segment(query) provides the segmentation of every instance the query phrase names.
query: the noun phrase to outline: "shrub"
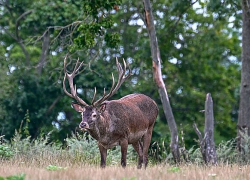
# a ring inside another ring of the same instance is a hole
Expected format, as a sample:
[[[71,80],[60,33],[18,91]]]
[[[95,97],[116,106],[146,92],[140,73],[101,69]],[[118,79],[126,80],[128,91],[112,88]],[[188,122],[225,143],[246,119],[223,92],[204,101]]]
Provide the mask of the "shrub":
[[[10,148],[7,146],[3,144],[0,144],[0,157],[5,159],[6,157],[7,159],[12,157],[14,154],[14,153],[11,148]]]

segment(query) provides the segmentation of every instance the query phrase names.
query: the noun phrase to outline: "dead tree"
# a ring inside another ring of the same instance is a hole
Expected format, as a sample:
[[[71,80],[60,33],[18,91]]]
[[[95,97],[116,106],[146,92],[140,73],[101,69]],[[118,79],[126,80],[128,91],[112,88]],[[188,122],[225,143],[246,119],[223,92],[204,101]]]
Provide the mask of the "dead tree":
[[[180,162],[180,156],[178,140],[178,133],[177,126],[175,121],[170,103],[167,92],[164,82],[162,78],[161,65],[161,60],[156,33],[154,22],[154,18],[152,12],[152,8],[150,2],[150,0],[143,0],[144,7],[145,13],[145,23],[147,27],[149,35],[150,41],[151,53],[153,65],[153,69],[154,79],[158,88],[158,90],[163,106],[164,113],[166,117],[169,127],[171,134],[171,142],[170,146],[175,162],[178,163]]]
[[[217,164],[217,158],[214,140],[214,124],[213,105],[213,101],[210,93],[208,93],[206,97],[205,106],[205,120],[204,137],[202,137],[202,133],[199,130],[196,124],[194,122],[194,128],[199,138],[200,147],[203,159],[205,162],[205,164],[210,164],[214,165]]]
[[[250,136],[250,14],[249,10],[250,8],[249,0],[242,0],[242,61],[241,78],[240,97],[239,112],[238,116],[237,133],[237,144],[238,150],[244,154],[242,146],[243,147],[244,147],[246,142],[245,141],[243,135],[245,135]]]

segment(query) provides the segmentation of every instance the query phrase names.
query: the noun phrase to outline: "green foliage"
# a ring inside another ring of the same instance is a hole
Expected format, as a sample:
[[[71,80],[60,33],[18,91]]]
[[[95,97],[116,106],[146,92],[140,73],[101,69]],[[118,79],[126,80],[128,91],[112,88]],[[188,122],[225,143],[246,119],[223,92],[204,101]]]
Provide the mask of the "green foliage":
[[[29,130],[28,127],[29,127],[28,124],[30,121],[29,114],[29,110],[27,110],[27,111],[24,118],[25,124],[23,128],[23,133],[26,137],[30,136]],[[19,129],[19,133],[22,134],[21,130],[22,132],[22,123]],[[23,124],[23,121],[22,122]]]
[[[174,172],[175,173],[180,172],[181,168],[180,170],[180,167],[172,167],[168,169],[168,172]]]
[[[238,161],[239,160],[238,157],[238,153],[236,147],[236,139],[231,139],[233,140],[226,141],[222,141],[218,146],[216,150],[218,162],[227,163],[234,163]]]
[[[12,149],[7,146],[3,144],[0,144],[0,158],[2,159],[6,159],[7,158],[8,159],[12,157],[13,157],[14,153]]]
[[[18,158],[22,158],[22,161],[28,162],[37,159],[41,158],[45,160],[47,159],[50,163],[64,161],[66,157],[66,160],[72,163],[77,163],[82,162],[88,164],[100,164],[100,155],[97,143],[94,139],[86,135],[72,134],[72,137],[65,139],[65,145],[58,143],[53,143],[49,142],[50,136],[51,134],[41,135],[37,138],[33,139],[29,136],[30,137],[23,137],[17,130],[11,141],[7,146],[11,148],[3,148],[5,155],[8,153],[12,155],[8,157],[12,159]],[[107,165],[115,165],[120,164],[121,154],[120,147],[108,150]],[[136,154],[132,147],[133,146],[129,146],[127,156],[127,163],[131,164],[135,163],[136,158]],[[58,166],[54,165],[47,165],[45,169],[52,170],[56,170],[63,169]]]
[[[52,171],[62,170],[66,170],[68,168],[66,167],[62,167],[54,165],[48,165],[46,168],[47,170]]]
[[[21,173],[21,174],[9,176],[5,178],[6,177],[0,177],[0,180],[25,180],[25,173]]]
[[[164,161],[169,155],[170,150],[168,146],[167,148],[166,140],[165,138],[161,138],[159,142],[156,141],[152,143],[150,150],[149,148],[149,153],[152,158],[153,162],[155,163]]]
[[[250,136],[249,136],[247,131],[249,130],[245,129],[244,131],[239,131],[241,137],[241,141],[240,145],[241,149],[240,153],[238,154],[240,162],[240,163],[245,164],[249,164],[250,162]]]
[[[77,162],[80,161],[87,162],[91,164],[99,164],[100,162],[100,153],[97,144],[96,140],[89,136],[77,134],[72,134],[72,137],[68,138],[65,139],[67,145],[68,153],[71,159],[75,159],[73,160]],[[121,154],[120,147],[116,147],[116,148],[108,150],[107,160],[107,164],[116,165],[120,163]],[[132,146],[128,146],[127,157],[127,162],[128,164],[134,162],[135,158],[136,160],[136,155],[134,150],[133,150]]]
[[[95,46],[97,42],[96,41],[96,37],[105,35],[104,38],[105,42],[106,42],[108,47],[114,48],[117,47],[117,46],[119,42],[119,34],[117,33],[105,33],[105,31],[113,26],[114,22],[112,19],[106,18],[100,22],[94,22],[87,24],[82,24],[77,28],[77,32],[79,35],[74,39],[75,45],[75,47],[80,48],[91,48]]]
[[[21,173],[20,175],[15,175],[6,177],[6,180],[25,180],[25,173]]]
[[[84,49],[93,48],[104,40],[109,47],[116,47],[119,42],[119,35],[115,32],[110,32],[114,22],[112,15],[114,14],[113,5],[119,5],[120,1],[73,1],[69,0],[65,1],[57,0],[52,2],[47,0],[41,1],[34,1],[26,0],[24,1],[9,1],[0,5],[0,17],[1,41],[0,51],[2,55],[0,63],[1,68],[0,83],[1,87],[0,101],[1,105],[0,110],[0,128],[7,139],[10,139],[16,129],[24,122],[25,135],[35,139],[41,132],[47,133],[53,130],[52,140],[63,142],[67,135],[74,131],[79,121],[75,113],[72,114],[72,110],[69,105],[71,100],[65,97],[62,88],[62,69],[63,65],[61,56],[66,53],[69,49],[73,52],[79,49]],[[49,43],[45,54],[44,38],[49,35]],[[77,56],[87,57],[88,53],[77,52]],[[64,114],[63,119],[58,119],[59,113]],[[46,62],[42,63],[42,56],[45,55]],[[16,20],[21,17],[17,24]],[[95,80],[97,84],[101,81]],[[90,80],[83,79],[85,82]],[[87,82],[86,87],[90,86]],[[40,66],[43,66],[40,72]],[[26,121],[29,118],[30,122]]]
[[[250,140],[249,136],[245,133],[241,133],[242,139],[243,137],[242,147],[242,151],[238,151],[236,138],[226,141],[222,141],[216,146],[216,150],[217,160],[218,164],[249,164],[249,157],[250,151],[249,153],[250,145]],[[171,151],[170,153],[170,149],[166,147],[166,140],[162,139],[161,143],[155,142],[152,144],[149,150],[150,158],[154,165],[155,164],[160,163],[162,162],[170,164],[175,165],[175,163]],[[193,147],[186,149],[183,147],[180,148],[181,159],[181,163],[184,164],[189,164],[204,165],[204,161],[201,152],[200,147],[195,146],[191,146]]]
[[[124,177],[120,179],[123,180],[137,180],[137,177],[132,177],[126,178],[128,177]]]
[[[104,40],[106,43],[107,47],[113,48],[117,47],[117,46],[119,42],[119,34],[117,33],[108,33],[109,29],[111,29],[114,24],[114,20],[113,20],[112,16],[110,16],[108,12],[113,9],[114,5],[118,6],[121,2],[120,0],[108,1],[96,0],[98,1],[91,1],[87,0],[89,1],[84,1],[83,4],[85,14],[89,15],[93,18],[92,21],[88,22],[81,23],[77,29],[76,32],[78,34],[74,39],[74,44],[75,45],[71,46],[71,51],[76,49],[80,49],[84,48],[88,49],[93,47],[98,43],[97,41],[97,37],[103,37],[104,35]]]
[[[102,12],[104,8],[106,10],[108,11],[112,10],[115,5],[120,5],[122,1],[120,0],[97,0],[93,1],[91,0],[87,0],[83,2],[83,3],[85,7],[84,11],[86,14],[90,14],[95,18],[97,18],[99,13],[100,13],[100,9]]]
[[[51,86],[53,83],[53,81],[49,81],[45,79],[37,79],[34,75],[26,74],[28,72],[21,73],[16,70],[13,75],[12,83],[14,83],[16,88],[11,90],[12,97],[7,98],[3,99],[2,103],[8,111],[6,111],[6,115],[1,117],[1,121],[4,121],[0,126],[7,131],[5,134],[8,139],[13,135],[15,129],[19,129],[20,125],[23,129],[22,130],[25,135],[35,137],[39,134],[45,130],[42,129],[46,127],[46,133],[54,129],[52,123],[57,115],[60,108],[59,106],[55,108],[51,111],[49,110],[54,101],[58,98],[60,98],[61,93],[61,87],[58,85]]]
[[[75,164],[83,163],[88,164],[99,165],[100,161],[100,155],[97,142],[87,135],[72,134],[72,137],[65,139],[65,147],[61,144],[48,142],[50,134],[46,135],[40,135],[39,138],[31,140],[30,137],[24,137],[16,131],[16,133],[13,137],[11,142],[6,142],[5,145],[0,145],[0,153],[2,160],[15,161],[21,161],[27,163],[41,159],[44,161],[40,164],[48,170],[54,171],[59,170],[65,170],[66,168],[59,165],[61,162]],[[217,158],[219,164],[249,164],[249,154],[248,150],[250,146],[249,136],[242,134],[246,143],[243,150],[239,152],[236,147],[236,139],[221,142],[216,148]],[[166,143],[162,141],[161,144],[155,143],[150,147],[149,158],[150,165],[151,164],[167,163],[174,166],[167,170],[170,172],[178,172],[182,169],[176,167],[171,153],[166,147]],[[187,164],[204,165],[204,161],[201,154],[200,147],[194,146],[184,151],[180,149],[180,153],[182,158],[181,162],[183,165]],[[108,150],[107,161],[107,165],[120,165],[121,151],[119,145],[118,147]],[[137,155],[131,145],[128,148],[127,159],[127,163],[135,165],[137,160]]]
[[[63,56],[70,50],[73,63],[78,58],[86,63],[84,74],[75,78],[78,88],[83,91],[78,95],[88,102],[92,98],[94,86],[97,88],[98,96],[102,96],[103,88],[110,89],[112,80],[110,74],[115,71],[115,57],[123,57],[129,62],[134,76],[123,84],[113,99],[119,98],[130,93],[138,92],[148,95],[157,101],[160,111],[159,116],[155,124],[153,135],[153,141],[158,142],[151,152],[157,160],[161,161],[168,157],[170,135],[162,108],[157,88],[153,82],[152,63],[147,32],[143,20],[144,13],[142,1],[98,0],[93,1],[65,0],[50,1],[46,0],[33,1],[29,0],[9,0],[7,4],[3,2],[0,6],[0,66],[1,70],[0,75],[0,130],[9,141],[22,123],[22,141],[27,144],[38,138],[41,133],[45,134],[52,131],[50,138],[56,144],[66,143],[64,139],[71,136],[71,132],[79,131],[76,129],[81,117],[71,109],[70,104],[72,100],[64,95],[62,90],[63,70]],[[240,38],[241,34],[238,30],[241,26],[240,0],[236,2],[232,0],[223,1],[223,6],[219,6],[218,1],[197,1],[196,6],[192,6],[193,1],[173,0],[165,1],[161,0],[152,3],[162,62],[163,79],[166,85],[174,115],[178,126],[182,123],[187,147],[192,150],[196,136],[192,127],[192,122],[196,122],[200,129],[204,123],[204,114],[199,111],[204,109],[205,94],[211,92],[214,102],[215,126],[215,143],[226,142],[236,136],[236,130],[240,77]],[[44,48],[46,34],[49,38],[48,47]],[[46,58],[43,64],[41,59],[45,51]],[[115,5],[119,5],[119,10],[114,10]],[[74,141],[76,146],[83,142]],[[164,140],[164,146],[161,141],[162,136]]]
[[[108,47],[112,48],[116,48],[117,47],[119,42],[120,42],[120,37],[118,33],[111,33],[113,34],[107,33],[104,38],[104,39],[106,42]]]
[[[97,144],[91,137],[87,138],[87,136],[83,135],[76,134],[72,134],[72,137],[68,138],[65,139],[70,157],[76,161],[88,161],[88,163],[92,163],[97,164],[99,161],[100,160],[98,147]]]

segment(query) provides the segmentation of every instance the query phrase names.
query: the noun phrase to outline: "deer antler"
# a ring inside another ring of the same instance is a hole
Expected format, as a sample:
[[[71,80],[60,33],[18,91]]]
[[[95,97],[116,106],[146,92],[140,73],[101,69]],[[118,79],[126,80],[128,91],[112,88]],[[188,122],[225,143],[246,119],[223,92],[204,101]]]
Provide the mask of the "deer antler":
[[[128,65],[129,71],[128,73],[125,77],[126,69],[127,66],[125,61],[123,58],[123,63],[124,69],[122,66],[118,61],[117,57],[116,59],[116,63],[117,69],[119,74],[116,86],[115,87],[115,82],[114,77],[112,72],[112,86],[108,94],[106,96],[105,87],[104,89],[104,93],[102,97],[98,100],[94,102],[96,94],[96,88],[95,91],[94,96],[91,103],[93,106],[97,106],[99,105],[106,100],[115,94],[118,89],[119,89],[123,82],[127,79],[132,75],[130,67]]]
[[[67,66],[72,62],[70,61],[67,65],[67,56],[66,54],[64,61],[64,72],[65,74],[63,82],[63,89],[66,94],[70,97],[74,99],[81,104],[85,106],[88,106],[88,104],[80,98],[77,94],[77,90],[76,85],[73,84],[73,80],[75,76],[79,74],[79,71],[82,66],[83,66],[83,62],[82,61],[79,66],[79,62],[79,58],[76,63],[76,64],[72,73],[70,75],[67,71]],[[71,93],[68,92],[66,88],[65,83],[66,77],[68,80],[69,84]]]
[[[83,62],[82,61],[79,65],[79,58],[76,63],[76,64],[72,73],[68,73],[67,70],[67,66],[72,62],[70,61],[67,65],[67,56],[66,54],[64,61],[64,72],[65,74],[63,82],[63,89],[66,94],[70,97],[74,99],[81,104],[85,106],[88,106],[88,104],[77,95],[77,89],[73,82],[74,77],[78,75],[79,73],[80,68],[83,66]],[[115,94],[118,89],[119,89],[123,82],[127,79],[132,75],[130,67],[128,65],[129,70],[128,74],[125,76],[127,66],[125,61],[123,58],[123,68],[122,66],[118,61],[117,57],[116,60],[116,64],[119,76],[118,74],[118,78],[116,86],[115,83],[114,77],[112,72],[112,86],[108,94],[106,94],[105,89],[104,87],[104,92],[102,97],[99,100],[95,101],[96,95],[96,89],[95,87],[93,98],[91,104],[91,105],[96,106],[100,105],[103,102]],[[65,85],[66,77],[68,80],[69,84],[71,93],[68,92]]]

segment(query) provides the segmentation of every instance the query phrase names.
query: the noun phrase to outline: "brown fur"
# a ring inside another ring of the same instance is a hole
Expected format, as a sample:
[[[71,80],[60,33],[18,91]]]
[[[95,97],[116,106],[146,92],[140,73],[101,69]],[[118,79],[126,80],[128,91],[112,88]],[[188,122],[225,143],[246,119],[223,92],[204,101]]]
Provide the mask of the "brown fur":
[[[73,106],[78,112],[82,112],[82,121],[79,126],[83,130],[87,130],[93,138],[97,140],[101,156],[101,167],[106,167],[106,162],[107,150],[117,145],[121,146],[121,164],[124,168],[126,165],[126,160],[127,150],[128,144],[132,144],[139,156],[138,163],[138,168],[142,168],[142,162],[146,168],[148,160],[148,150],[150,143],[152,135],[153,127],[158,114],[158,108],[156,104],[152,99],[145,95],[141,94],[130,94],[118,100],[104,101],[99,107],[87,106],[83,107],[74,103]],[[141,139],[143,140],[143,144],[141,143]]]

